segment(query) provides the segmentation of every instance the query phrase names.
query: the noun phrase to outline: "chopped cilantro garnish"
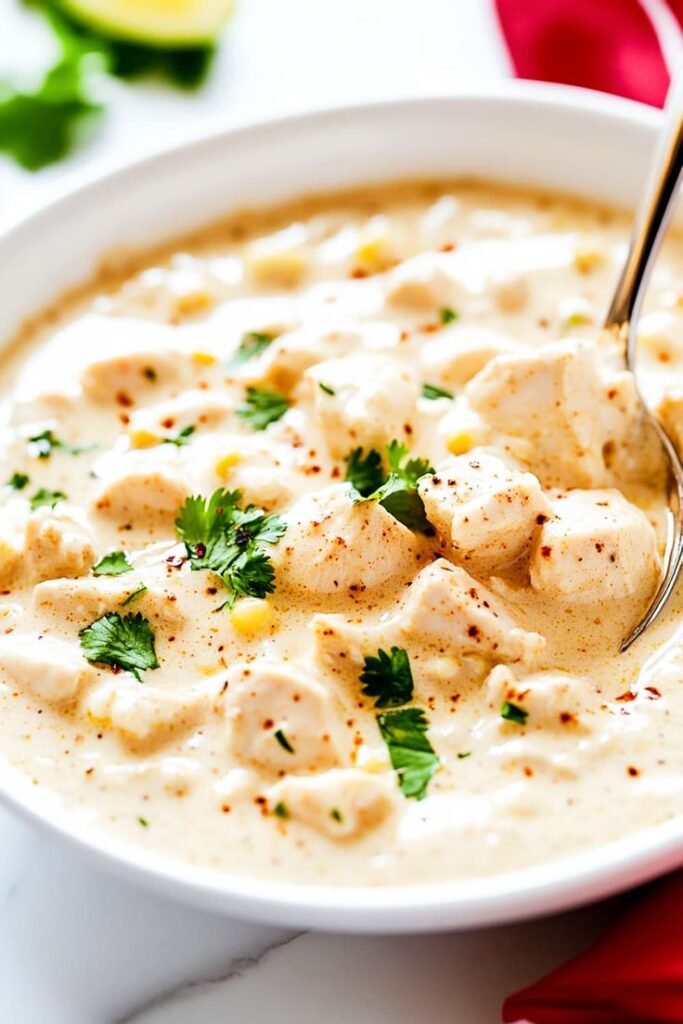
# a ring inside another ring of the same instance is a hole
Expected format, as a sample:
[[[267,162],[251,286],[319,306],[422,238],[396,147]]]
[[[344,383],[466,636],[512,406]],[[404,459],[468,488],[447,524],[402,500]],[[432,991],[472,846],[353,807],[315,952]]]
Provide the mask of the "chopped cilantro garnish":
[[[270,345],[274,339],[272,335],[262,332],[248,332],[242,338],[230,362],[229,366],[238,366],[262,354]]]
[[[177,432],[177,434],[163,438],[161,443],[166,443],[181,447],[187,445],[191,436],[196,432],[196,425],[188,425]]]
[[[346,468],[345,478],[362,497],[367,497],[379,488],[384,481],[385,477],[382,465],[382,455],[374,449],[370,449],[367,455],[364,455],[364,450],[359,447],[351,451],[345,458]]]
[[[289,407],[289,400],[280,392],[252,387],[247,387],[245,402],[237,408],[237,415],[247,423],[252,429],[260,431],[265,429],[269,424],[278,420],[283,416]]]
[[[281,802],[277,802],[273,808],[273,812],[278,818],[285,819],[289,818],[289,811],[285,803]]]
[[[6,482],[5,486],[6,486],[14,490],[23,490],[29,482],[29,476],[22,473],[15,472]]]
[[[422,397],[431,400],[436,400],[440,398],[446,398],[450,399],[454,398],[453,393],[438,386],[427,383],[422,384]]]
[[[138,681],[142,682],[141,672],[158,668],[159,664],[155,650],[154,633],[148,620],[139,613],[122,617],[118,613],[109,613],[105,614],[79,632],[82,651],[88,661],[112,666],[132,673]]]
[[[67,499],[67,495],[60,491],[54,491],[43,488],[39,488],[30,499],[30,506],[33,511],[40,507],[47,506],[53,509],[59,501]]]
[[[195,496],[187,498],[175,523],[177,534],[185,544],[192,570],[207,569],[221,578],[230,595],[226,603],[230,606],[240,596],[264,597],[274,590],[274,570],[264,546],[276,544],[285,532],[286,526],[276,514],[266,515],[262,509],[251,506],[240,508],[241,492],[219,489],[209,498]]]
[[[148,828],[149,824],[149,821],[145,818],[141,816],[140,815],[137,819],[137,820],[141,827],[146,828]]]
[[[528,711],[509,701],[504,701],[501,707],[500,713],[502,718],[513,723],[521,725],[525,725],[528,715]]]
[[[95,576],[117,576],[132,571],[133,567],[129,562],[126,555],[121,551],[114,551],[104,555],[93,567],[92,571]]]
[[[407,459],[408,451],[406,446],[394,439],[386,449],[390,472],[382,484],[372,493],[358,497],[356,501],[377,501],[393,516],[411,530],[422,532],[429,532],[431,528],[425,514],[423,502],[417,490],[418,481],[424,476],[435,471],[428,460],[419,458]]]
[[[121,603],[121,607],[128,606],[145,593],[148,589],[146,585],[141,582],[138,587],[127,596]]]
[[[439,317],[442,325],[446,325],[457,320],[459,315],[456,310],[450,307],[443,307],[440,311]]]
[[[456,756],[460,760],[468,758],[471,756],[471,751],[466,751],[468,752],[458,752]]]
[[[337,807],[333,807],[330,811],[330,816],[336,823],[341,824],[343,821],[343,816],[341,811]]]
[[[439,767],[439,760],[427,736],[428,723],[422,709],[411,707],[379,714],[377,720],[381,734],[388,748],[392,766],[397,775],[400,789],[406,797],[420,799],[424,797],[430,780]]]
[[[273,733],[274,737],[283,749],[289,753],[294,754],[294,749],[287,738],[282,729],[278,729]]]
[[[413,692],[413,681],[408,654],[405,649],[392,646],[390,653],[379,649],[376,656],[365,657],[363,670],[359,679],[365,684],[362,691],[366,696],[376,697],[375,707],[382,708],[396,707],[406,703],[411,699]]]
[[[57,438],[54,434],[52,430],[46,430],[29,438],[28,443],[29,454],[40,459],[48,459],[55,450],[61,450],[71,455],[79,455],[96,447],[95,445],[81,446],[74,446]]]
[[[336,393],[333,388],[326,384],[322,382],[318,382],[319,389],[326,394],[333,397]]]

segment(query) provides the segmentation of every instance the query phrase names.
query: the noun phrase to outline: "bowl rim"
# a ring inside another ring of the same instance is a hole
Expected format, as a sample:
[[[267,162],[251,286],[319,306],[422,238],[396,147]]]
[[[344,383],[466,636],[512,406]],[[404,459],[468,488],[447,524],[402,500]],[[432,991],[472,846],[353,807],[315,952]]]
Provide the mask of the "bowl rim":
[[[683,816],[630,834],[610,843],[560,859],[501,874],[456,880],[385,887],[314,885],[269,880],[199,868],[144,849],[75,820],[75,814],[65,814],[46,787],[33,787],[27,776],[0,757],[0,802],[27,820],[55,834],[95,862],[134,883],[223,914],[281,925],[315,927],[331,931],[390,933],[463,929],[524,919],[581,905],[650,879],[683,863]],[[267,136],[301,126],[312,131],[319,123],[381,115],[385,111],[461,102],[522,105],[583,114],[594,121],[621,121],[633,127],[646,127],[653,135],[662,113],[643,105],[579,88],[515,81],[507,81],[384,98],[314,109],[217,129],[80,180],[63,193],[0,232],[0,256],[29,240],[35,226],[74,213],[84,198],[91,199],[135,184],[141,175],[159,173],[170,160],[205,160],[214,150],[260,134]]]

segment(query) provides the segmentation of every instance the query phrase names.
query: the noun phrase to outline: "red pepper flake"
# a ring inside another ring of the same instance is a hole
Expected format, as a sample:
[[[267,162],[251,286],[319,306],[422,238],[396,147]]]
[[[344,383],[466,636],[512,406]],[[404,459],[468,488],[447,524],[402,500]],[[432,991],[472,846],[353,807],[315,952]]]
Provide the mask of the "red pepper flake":
[[[439,247],[439,251],[445,253],[453,251],[456,247],[455,243],[449,242],[443,244]]]
[[[130,407],[134,405],[133,400],[125,391],[121,390],[116,393],[115,398],[116,402],[120,405],[124,407]]]
[[[368,277],[369,275],[368,271],[362,268],[356,267],[351,270],[350,275],[351,279],[363,279]]]
[[[615,698],[616,701],[621,702],[630,702],[636,699],[636,694],[629,690],[628,690],[623,693]]]
[[[637,777],[640,773],[639,769],[633,766],[628,766],[627,771],[629,776],[633,777]]]
[[[552,551],[552,547],[545,545],[541,547],[541,553],[542,557],[546,558],[550,558]]]

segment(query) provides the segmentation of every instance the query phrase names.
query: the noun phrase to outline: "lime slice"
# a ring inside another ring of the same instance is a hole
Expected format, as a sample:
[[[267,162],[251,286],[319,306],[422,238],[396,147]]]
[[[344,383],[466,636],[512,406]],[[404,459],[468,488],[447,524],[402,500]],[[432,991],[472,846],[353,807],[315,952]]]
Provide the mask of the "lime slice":
[[[161,47],[192,47],[210,44],[214,40],[234,10],[234,0],[60,0],[61,6],[71,15],[81,23],[113,38]]]

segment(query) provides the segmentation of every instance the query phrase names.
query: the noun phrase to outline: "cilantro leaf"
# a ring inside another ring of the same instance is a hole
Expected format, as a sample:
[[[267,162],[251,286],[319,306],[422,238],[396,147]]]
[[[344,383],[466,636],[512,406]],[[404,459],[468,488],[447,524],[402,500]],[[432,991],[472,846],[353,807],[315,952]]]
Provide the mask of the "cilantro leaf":
[[[29,482],[29,476],[23,473],[15,472],[6,482],[5,486],[15,490],[23,490]]]
[[[364,667],[359,680],[365,684],[362,691],[366,696],[376,697],[375,707],[382,708],[396,707],[409,702],[413,694],[413,681],[408,654],[405,649],[392,646],[390,654],[380,648],[375,656],[365,656]]]
[[[427,383],[422,384],[422,397],[426,399],[433,400],[444,398],[453,399],[453,393],[438,386]]]
[[[335,396],[336,394],[334,389],[328,385],[322,382],[318,382],[318,386],[321,391],[326,394],[330,396]]]
[[[28,444],[29,454],[38,459],[48,459],[55,450],[61,450],[70,455],[79,455],[93,449],[96,445],[79,446],[75,446],[63,441],[56,437],[52,430],[49,429],[28,438]]]
[[[500,713],[502,718],[513,723],[520,725],[525,725],[529,712],[514,703],[508,701],[504,701],[501,707]]]
[[[129,562],[126,555],[121,551],[114,551],[104,555],[93,567],[92,571],[95,576],[116,576],[132,571],[133,567]]]
[[[362,497],[367,497],[378,489],[384,481],[385,477],[382,465],[382,456],[374,449],[370,449],[366,456],[362,447],[355,448],[345,457],[346,467],[345,479],[349,482]]]
[[[178,447],[182,447],[188,444],[190,438],[196,431],[196,425],[188,425],[177,432],[176,435],[166,437],[162,439],[161,444],[165,443],[174,445]]]
[[[139,613],[123,617],[110,611],[79,632],[82,652],[88,661],[109,665],[122,670],[131,672],[139,682],[142,682],[142,671],[155,669],[159,667],[155,649],[155,636],[149,621]]]
[[[30,506],[33,511],[43,506],[49,506],[52,510],[60,500],[67,500],[67,495],[60,491],[53,491],[43,488],[39,488],[30,499]]]
[[[443,307],[440,311],[439,315],[441,324],[445,326],[457,320],[459,315],[457,311],[450,307]]]
[[[20,90],[7,81],[0,83],[0,149],[27,170],[36,171],[65,157],[76,143],[81,122],[100,113],[101,107],[88,97],[86,54],[66,54],[49,70],[33,90]]]
[[[280,728],[273,733],[274,737],[284,750],[291,754],[295,753],[294,747],[291,744],[287,738],[283,730]]]
[[[382,737],[387,745],[392,766],[398,777],[399,786],[405,797],[420,799],[424,797],[430,780],[439,767],[440,762],[427,736],[428,723],[422,709],[411,707],[379,714],[377,720]]]
[[[141,581],[137,588],[130,593],[121,603],[121,607],[126,607],[143,595],[148,589],[146,585]]]
[[[357,498],[356,501],[377,501],[395,518],[411,530],[428,533],[432,530],[426,516],[422,500],[417,490],[417,484],[422,477],[435,471],[428,460],[419,458],[407,458],[408,448],[394,439],[387,448],[387,455],[390,471],[383,483],[370,494]]]
[[[241,492],[219,489],[209,498],[195,496],[187,498],[175,523],[177,534],[185,544],[192,570],[206,569],[220,576],[229,593],[228,606],[241,596],[264,597],[274,590],[275,572],[264,545],[275,545],[285,533],[286,525],[276,514],[267,515],[263,510],[252,506],[240,509]]]
[[[262,332],[249,332],[244,334],[229,364],[232,367],[240,365],[262,354],[270,345],[274,339],[272,335]]]
[[[269,424],[278,420],[283,416],[289,407],[289,400],[281,393],[277,391],[247,387],[245,402],[237,408],[237,415],[256,431],[265,430]]]

